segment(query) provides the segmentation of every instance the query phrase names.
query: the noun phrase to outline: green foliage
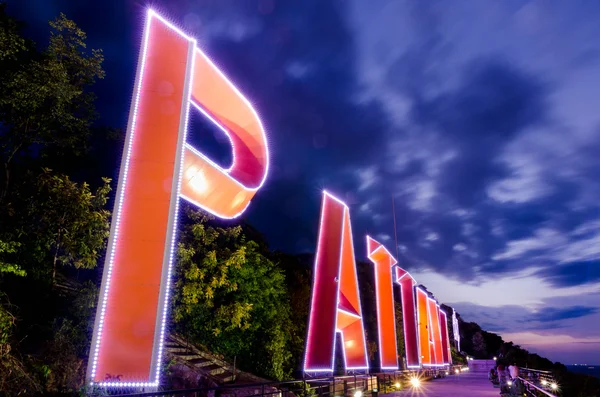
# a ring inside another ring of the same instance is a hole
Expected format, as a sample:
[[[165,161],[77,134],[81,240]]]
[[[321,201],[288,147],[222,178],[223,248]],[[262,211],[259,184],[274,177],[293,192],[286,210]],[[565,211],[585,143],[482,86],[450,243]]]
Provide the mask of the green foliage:
[[[287,330],[290,325],[290,307],[283,273],[274,263],[258,251],[259,247],[256,242],[246,240],[241,227],[216,227],[209,224],[212,219],[201,211],[187,210],[188,224],[181,233],[178,249],[178,271],[174,316],[179,328],[187,330],[194,341],[210,347],[213,352],[222,354],[229,358],[236,356],[241,367],[253,370],[264,376],[281,379],[290,374],[289,364],[290,354],[287,348],[289,337]]]
[[[284,272],[286,285],[286,289],[288,293],[290,306],[290,321],[286,329],[289,339],[287,348],[291,356],[290,361],[290,367],[295,375],[299,378],[303,373],[303,364],[305,345],[305,340],[307,332],[307,325],[311,299],[312,277],[311,273],[312,263],[312,256],[300,255],[302,256],[290,255],[278,252],[271,256],[273,261]]]
[[[0,203],[4,200],[9,188],[11,165],[14,159],[28,152],[35,147],[39,157],[54,156],[71,153],[79,154],[85,151],[89,138],[92,124],[97,117],[94,106],[95,95],[89,91],[89,87],[99,78],[104,78],[104,72],[102,68],[103,56],[100,50],[87,51],[85,42],[86,34],[62,14],[55,20],[50,23],[51,31],[50,42],[45,51],[38,53],[33,46],[25,46],[25,40],[18,33],[17,23],[5,15],[3,6],[0,10],[0,38],[6,45],[1,47],[6,49],[0,54],[0,93],[0,155],[4,166],[3,185],[0,189]]]
[[[404,333],[403,316],[402,306],[401,302],[394,302],[396,324],[395,325],[396,332],[398,357],[398,361],[401,367],[404,365],[403,360],[406,356],[405,345]]]
[[[19,276],[25,276],[26,272],[18,265],[14,263],[7,262],[7,259],[4,259],[8,256],[14,255],[20,245],[18,242],[11,241],[7,242],[0,240],[0,275],[5,274],[13,274]]]
[[[467,362],[466,357],[459,353],[455,347],[451,345],[451,351],[452,363],[454,364],[458,364],[467,365]]]
[[[15,60],[20,52],[25,51],[27,47],[26,44],[26,40],[19,34],[20,27],[18,22],[6,15],[6,4],[0,2],[0,61],[11,60]]]
[[[96,117],[94,95],[89,89],[96,80],[104,77],[102,52],[86,49],[86,34],[62,14],[50,24],[50,41],[42,50],[21,34],[21,24],[6,13],[7,6],[0,1],[0,161],[0,255],[0,284],[2,301],[0,307],[0,395],[36,395],[42,392],[75,392],[82,385],[91,332],[93,313],[97,298],[97,289],[93,283],[80,284],[68,275],[61,278],[70,287],[62,290],[53,284],[59,268],[83,269],[78,274],[89,278],[84,269],[94,269],[106,243],[110,214],[105,208],[110,190],[109,179],[103,179],[98,188],[92,189],[86,182],[75,182],[68,176],[42,167],[64,169],[73,164],[73,157],[87,152]]]
[[[46,391],[60,393],[74,393],[84,387],[85,367],[89,350],[93,325],[91,319],[95,310],[98,297],[98,289],[93,282],[87,282],[77,291],[65,315],[55,318],[51,328],[51,337],[44,345],[38,360],[37,368],[41,375],[42,382]]]
[[[105,246],[109,231],[109,222],[110,212],[105,208],[110,190],[110,180],[103,177],[103,184],[93,193],[87,183],[77,184],[67,176],[55,174],[45,168],[42,173],[20,188],[21,193],[25,196],[20,204],[21,208],[18,214],[17,225],[19,240],[24,241],[21,259],[24,260],[37,277],[51,276],[51,280],[54,281],[58,266],[68,266],[80,269],[91,269],[97,265],[97,261]]]
[[[31,374],[30,370],[17,353],[14,352],[12,338],[16,323],[16,318],[7,308],[7,304],[0,305],[0,392],[10,395],[23,395],[39,393],[41,391],[41,387],[35,376]]]
[[[373,267],[372,263],[361,262],[357,262],[356,265],[359,284],[359,289],[361,301],[361,308],[365,330],[365,336],[367,347],[368,358],[370,363],[370,367],[378,367],[378,341],[377,318],[375,286]]]

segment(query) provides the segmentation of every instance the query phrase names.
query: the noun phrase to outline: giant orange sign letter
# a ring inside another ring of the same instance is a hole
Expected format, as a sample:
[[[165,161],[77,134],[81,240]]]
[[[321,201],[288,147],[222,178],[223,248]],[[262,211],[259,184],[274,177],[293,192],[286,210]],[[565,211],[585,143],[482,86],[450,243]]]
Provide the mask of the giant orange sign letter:
[[[380,366],[382,370],[389,369],[398,369],[398,356],[396,334],[396,323],[393,290],[392,268],[397,262],[396,260],[386,248],[375,240],[367,236],[367,244],[368,258],[374,263],[377,311],[377,315],[379,338]]]
[[[334,367],[335,332],[342,334],[345,369],[368,369],[367,352],[361,310],[349,212],[347,205],[325,191],[323,197],[318,246],[315,262],[312,298],[304,366],[305,372],[332,372]]]
[[[443,352],[441,330],[440,323],[439,306],[435,300],[431,298],[428,298],[429,320],[429,327],[431,332],[432,350],[432,363],[438,366],[443,365]]]
[[[145,27],[118,186],[114,214],[108,246],[88,368],[88,381],[102,386],[135,387],[158,385],[169,294],[169,284],[173,259],[179,199],[181,197],[221,218],[232,218],[242,213],[266,177],[268,166],[268,149],[263,127],[251,105],[196,45],[195,41],[149,9]],[[190,105],[200,111],[226,133],[232,144],[234,161],[230,169],[223,169],[185,142]]]
[[[401,298],[403,314],[403,321],[406,357],[406,364],[407,368],[420,368],[419,344],[417,324],[417,317],[415,309],[416,303],[414,293],[416,282],[412,276],[405,270],[396,265],[396,277],[395,281],[400,285],[401,291]]]

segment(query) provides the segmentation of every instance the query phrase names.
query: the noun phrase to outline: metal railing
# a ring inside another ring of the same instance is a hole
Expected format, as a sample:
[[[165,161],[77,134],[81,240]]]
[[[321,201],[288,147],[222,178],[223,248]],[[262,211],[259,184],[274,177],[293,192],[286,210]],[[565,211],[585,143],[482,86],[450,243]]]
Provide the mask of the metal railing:
[[[542,388],[525,379],[518,377],[523,383],[528,394],[535,396],[539,395],[539,393],[541,393],[547,396],[552,397],[557,397],[557,396]]]
[[[324,397],[342,396],[353,397],[356,391],[363,393],[369,392],[373,390],[377,391],[377,377],[373,375],[356,375],[348,376],[287,381],[228,385],[177,390],[155,391],[125,394],[121,391],[118,395],[122,397],[224,397],[309,397],[315,396]]]
[[[519,372],[514,379],[507,373],[501,377],[499,373],[495,378],[490,378],[494,386],[501,389],[501,393],[505,393],[509,396],[522,396],[524,392],[529,396],[537,397],[541,396],[558,397],[554,393],[558,390],[558,386],[552,372],[525,368],[518,368]]]
[[[529,392],[533,395],[538,395],[538,392],[542,393],[545,395],[555,397],[554,393],[558,388],[557,382],[552,372],[527,368],[519,368],[519,377],[523,382]]]
[[[411,378],[416,377],[422,380],[443,377],[453,373],[450,368],[441,368],[416,371],[409,370],[380,373],[342,376],[321,378],[309,378],[302,380],[240,384],[232,384],[228,385],[177,390],[135,392],[131,389],[113,390],[107,394],[118,395],[122,397],[269,397],[360,397],[370,394],[375,397],[380,393],[385,394],[404,388],[409,387]]]

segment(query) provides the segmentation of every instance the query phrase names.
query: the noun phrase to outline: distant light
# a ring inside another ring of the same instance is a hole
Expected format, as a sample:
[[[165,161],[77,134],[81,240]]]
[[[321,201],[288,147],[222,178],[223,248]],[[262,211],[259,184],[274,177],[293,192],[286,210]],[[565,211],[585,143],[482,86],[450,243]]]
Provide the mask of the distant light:
[[[558,386],[556,383],[552,383],[551,386],[552,389],[555,390],[559,387]]]
[[[493,359],[495,362],[497,359],[497,357],[494,356]]]
[[[356,392],[355,390],[354,397],[361,397],[363,396],[363,392],[361,390],[357,390]]]
[[[418,378],[414,377],[410,379],[410,381],[411,385],[415,388],[419,388],[420,386],[420,380]]]
[[[448,375],[449,375],[449,371],[446,371],[445,374]]]
[[[508,380],[510,381],[507,381],[507,385],[510,386],[512,385],[512,381]]]
[[[460,370],[459,372],[459,369],[455,369],[455,373],[458,374],[459,374]]]
[[[549,383],[545,380],[542,380],[541,383],[541,384],[545,386]]]
[[[398,390],[401,386],[399,382],[396,382],[395,385],[395,386]]]

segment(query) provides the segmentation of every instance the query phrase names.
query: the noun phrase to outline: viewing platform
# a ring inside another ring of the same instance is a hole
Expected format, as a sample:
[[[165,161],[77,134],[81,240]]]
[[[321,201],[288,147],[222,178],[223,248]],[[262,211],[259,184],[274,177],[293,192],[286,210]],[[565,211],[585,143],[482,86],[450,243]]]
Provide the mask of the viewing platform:
[[[493,360],[476,360],[469,363],[469,367],[457,366],[406,371],[398,371],[367,374],[360,374],[322,378],[309,378],[279,382],[273,382],[230,384],[213,387],[206,387],[191,389],[139,392],[121,390],[119,394],[123,397],[274,397],[401,397],[407,396],[421,397],[481,397],[502,396],[506,397],[527,396],[541,396],[556,397],[551,388],[556,385],[551,372],[522,368],[516,382],[508,380],[495,384],[488,378],[488,374],[493,365]]]
[[[432,381],[422,382],[419,388],[414,389],[412,388],[386,394],[392,396],[403,396],[452,397],[477,397],[500,396],[499,389],[494,388],[488,378],[486,373],[480,372],[464,372],[457,375],[451,375],[444,378],[430,380]]]

